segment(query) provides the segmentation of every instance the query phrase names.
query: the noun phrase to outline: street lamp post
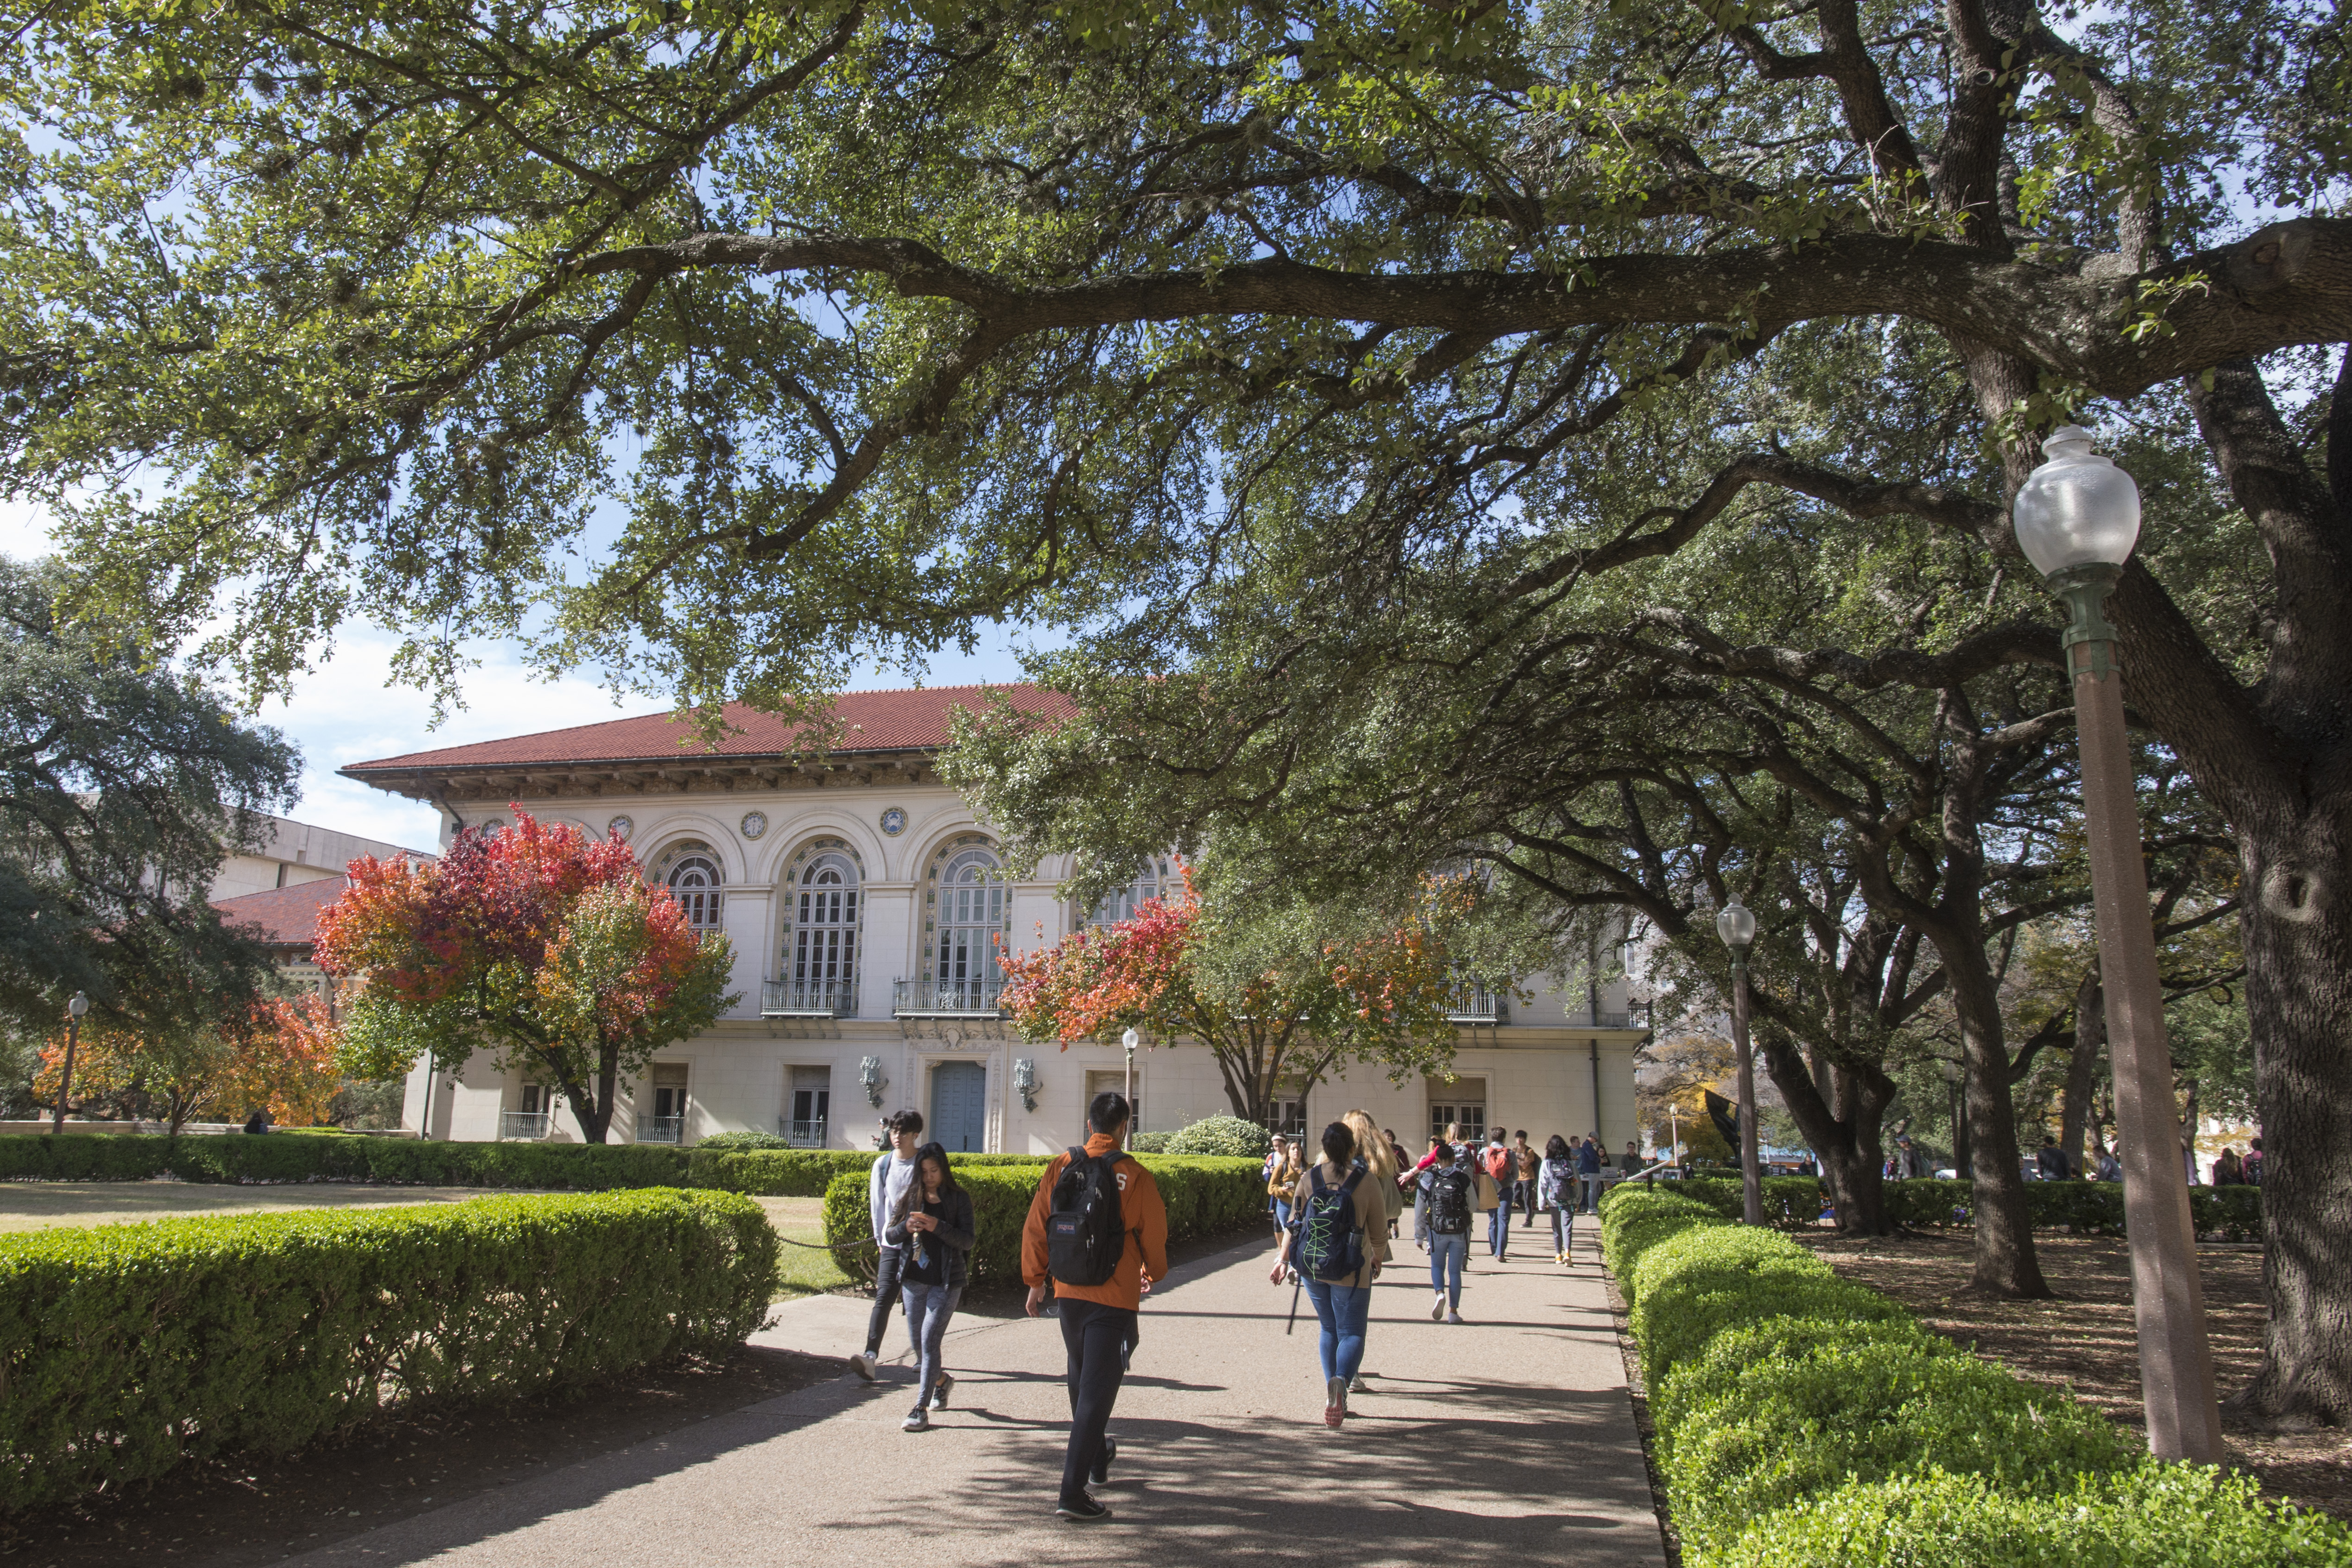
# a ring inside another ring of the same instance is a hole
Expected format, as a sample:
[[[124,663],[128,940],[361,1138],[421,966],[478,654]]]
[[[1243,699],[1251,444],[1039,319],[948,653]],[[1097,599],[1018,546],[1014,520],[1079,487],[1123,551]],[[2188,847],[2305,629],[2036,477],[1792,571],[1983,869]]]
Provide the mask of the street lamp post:
[[[1760,1226],[1765,1223],[1761,1195],[1758,1121],[1748,1024],[1748,953],[1756,935],[1756,918],[1734,896],[1717,916],[1718,934],[1730,952],[1732,967],[1732,1021],[1740,1104],[1739,1126],[1744,1217],[1746,1224]]]
[[[1964,1095],[1965,1065],[1958,1060],[1945,1060],[1940,1065],[1940,1070],[1947,1083],[1952,1126],[1953,1154],[1956,1180],[1966,1181],[1973,1179],[1969,1154]]]
[[[2086,831],[2111,1057],[2145,1410],[2152,1455],[2213,1464],[2222,1458],[2218,1406],[2176,1111],[2115,634],[2101,611],[2137,542],[2141,512],[2135,481],[2092,447],[2090,433],[2071,424],[2053,431],[2044,443],[2047,460],[2021,485],[2011,508],[2017,542],[2072,612],[2063,643],[2075,703]]]
[[[1127,1137],[1131,1140],[1134,1131],[1134,1069],[1135,1053],[1139,1041],[1139,1032],[1131,1026],[1124,1031],[1121,1039],[1125,1051],[1126,1071],[1126,1083],[1125,1097],[1130,1109]]]
[[[66,1119],[68,1099],[77,1050],[79,1021],[89,1010],[90,1004],[85,993],[78,991],[68,1003],[68,1048],[63,1062],[53,1122],[53,1134],[61,1135]]]

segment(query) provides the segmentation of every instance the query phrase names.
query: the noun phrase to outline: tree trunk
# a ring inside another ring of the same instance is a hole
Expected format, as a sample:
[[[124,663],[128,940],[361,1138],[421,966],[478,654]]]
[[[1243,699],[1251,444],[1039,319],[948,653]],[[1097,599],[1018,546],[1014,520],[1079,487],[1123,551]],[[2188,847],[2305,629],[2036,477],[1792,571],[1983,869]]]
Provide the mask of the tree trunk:
[[[2026,1205],[1997,988],[1980,943],[1965,939],[1937,942],[1962,1034],[1966,1069],[1965,1100],[1974,1223],[1974,1268],[1969,1289],[2007,1297],[2046,1298],[2053,1294],[2040,1271]]]
[[[2089,1173],[2086,1151],[2086,1136],[2105,1041],[2104,997],[2095,963],[2079,982],[2074,1005],[2074,1043],[2063,1091],[2060,1143],[2073,1174],[2079,1180]]]
[[[1769,1028],[1757,1032],[1756,1042],[1769,1077],[1781,1092],[1791,1116],[1822,1165],[1842,1235],[1882,1236],[1893,1230],[1885,1214],[1881,1122],[1896,1088],[1883,1073],[1844,1067],[1833,1069],[1832,1100],[1823,1095],[1814,1071],[1790,1042]]]

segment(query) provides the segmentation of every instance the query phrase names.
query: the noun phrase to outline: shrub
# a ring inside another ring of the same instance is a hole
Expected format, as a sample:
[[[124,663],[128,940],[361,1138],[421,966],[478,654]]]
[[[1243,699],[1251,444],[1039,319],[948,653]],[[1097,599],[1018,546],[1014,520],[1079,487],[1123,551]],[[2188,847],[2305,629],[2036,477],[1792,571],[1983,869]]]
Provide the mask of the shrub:
[[[880,1152],[866,1151],[711,1148],[709,1140],[691,1150],[688,1161],[688,1181],[691,1185],[770,1196],[824,1196],[839,1175],[853,1174],[865,1181]],[[958,1170],[999,1165],[1037,1167],[1046,1163],[1047,1155],[950,1153],[949,1163]]]
[[[788,1150],[796,1147],[789,1139],[777,1134],[751,1131],[728,1131],[704,1137],[698,1142],[693,1152],[740,1151],[749,1150]]]
[[[680,1353],[712,1352],[740,1342],[763,1322],[778,1247],[758,1205],[739,1195],[656,1189],[618,1194],[490,1197],[462,1204],[62,1228],[0,1239],[0,1364],[8,1373],[8,1397],[0,1404],[0,1505],[16,1510],[159,1475],[183,1460],[228,1451],[289,1452],[398,1400],[501,1397],[583,1384]]]
[[[1708,1403],[1749,1366],[1775,1359],[1801,1361],[1831,1350],[1889,1344],[1913,1347],[1927,1354],[1961,1355],[1960,1348],[1905,1315],[1869,1320],[1784,1316],[1726,1329],[1716,1335],[1699,1355],[1669,1372],[1661,1384],[1650,1387],[1649,1399],[1661,1457],[1668,1450],[1683,1420],[1695,1409]]]
[[[1828,1198],[1818,1176],[1767,1176],[1759,1184],[1766,1224],[1780,1229],[1811,1228],[1818,1224]],[[1674,1184],[1727,1220],[1744,1221],[1744,1191],[1742,1182],[1736,1174],[1729,1177],[1713,1176],[1691,1178]]]
[[[1828,1265],[1802,1247],[1768,1230],[1717,1225],[1686,1229],[1647,1248],[1634,1267],[1629,1321],[1643,1353],[1644,1375],[1650,1386],[1658,1386],[1669,1368],[1697,1355],[1719,1329],[1769,1316],[1883,1316],[1895,1305],[1877,1293],[1837,1280]]]
[[[1213,1156],[1245,1158],[1263,1162],[1271,1148],[1271,1135],[1262,1127],[1231,1115],[1216,1115],[1192,1123],[1169,1136],[1164,1151],[1171,1155]]]
[[[1166,1152],[1167,1144],[1174,1133],[1164,1131],[1139,1132],[1130,1135],[1129,1142],[1129,1152],[1136,1153],[1160,1153]]]
[[[1981,1477],[1932,1474],[1845,1487],[1761,1517],[1732,1542],[1689,1559],[1694,1568],[1811,1568],[1828,1563],[1845,1568],[2352,1568],[2352,1531],[2325,1514],[2263,1502],[2252,1479],[2205,1468],[2150,1461],[2115,1476],[2083,1478],[2072,1490],[2054,1497],[2008,1495]]]
[[[2124,1232],[2123,1190],[2119,1183],[2028,1182],[2023,1187],[2031,1224],[2036,1228],[2063,1229],[2075,1234],[2121,1236]],[[1923,1178],[1886,1184],[1888,1217],[1905,1225],[1921,1227],[1964,1226],[1972,1224],[1972,1184],[1965,1181]],[[2261,1188],[2249,1186],[2216,1187],[2190,1187],[2192,1222],[2198,1233],[2233,1241],[2262,1239]]]
[[[1622,1187],[1604,1195],[1601,1210],[1601,1247],[1605,1265],[1615,1278],[1630,1307],[1633,1300],[1635,1266],[1647,1248],[1692,1228],[1718,1226],[1727,1223],[1707,1205],[1665,1188],[1629,1190]]]
[[[273,1133],[266,1136],[100,1134],[0,1137],[0,1179],[142,1180],[168,1173],[193,1183],[340,1182],[602,1190],[680,1184],[688,1174],[685,1152],[662,1145],[589,1145],[528,1142],[444,1142],[352,1135],[303,1136]]]
[[[1139,1161],[1151,1173],[1168,1212],[1170,1241],[1220,1235],[1257,1224],[1265,1208],[1258,1161],[1155,1155]],[[1025,1170],[1001,1165],[967,1166],[955,1158],[957,1179],[973,1196],[979,1239],[970,1260],[973,1282],[1017,1280],[1020,1277],[1020,1237],[1045,1161],[1033,1159]],[[826,1239],[852,1277],[871,1279],[877,1258],[871,1241],[866,1174],[862,1172],[836,1176],[824,1194],[823,1215]]]
[[[1894,1343],[1823,1344],[1803,1357],[1773,1357],[1738,1371],[1683,1415],[1660,1461],[1682,1538],[1701,1552],[1733,1540],[1749,1520],[1850,1480],[1876,1480],[1936,1468],[1982,1476],[2012,1493],[2053,1494],[2071,1489],[2079,1474],[2116,1468],[2126,1460],[2126,1445],[2111,1422],[2063,1392],[2024,1384],[2003,1369],[1973,1358]]]

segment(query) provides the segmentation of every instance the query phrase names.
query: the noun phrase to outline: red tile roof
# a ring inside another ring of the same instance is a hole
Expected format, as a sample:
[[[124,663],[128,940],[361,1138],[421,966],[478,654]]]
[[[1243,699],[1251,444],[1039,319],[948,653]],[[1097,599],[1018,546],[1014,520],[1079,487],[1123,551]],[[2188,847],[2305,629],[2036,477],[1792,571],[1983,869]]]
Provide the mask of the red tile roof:
[[[340,875],[215,901],[212,906],[222,913],[226,925],[257,930],[264,942],[276,946],[311,946],[317,939],[317,924],[320,910],[338,898],[346,887],[347,878]]]
[[[417,769],[669,761],[705,755],[744,757],[780,755],[812,747],[815,737],[804,727],[787,725],[776,716],[738,702],[723,710],[729,729],[713,753],[705,752],[689,728],[664,712],[351,764],[340,771],[349,776]],[[981,711],[993,695],[1007,697],[1020,711],[1066,718],[1076,711],[1065,696],[1027,683],[990,687],[974,685],[844,693],[835,697],[831,716],[838,731],[837,753],[941,748],[949,740],[949,715],[957,707]]]

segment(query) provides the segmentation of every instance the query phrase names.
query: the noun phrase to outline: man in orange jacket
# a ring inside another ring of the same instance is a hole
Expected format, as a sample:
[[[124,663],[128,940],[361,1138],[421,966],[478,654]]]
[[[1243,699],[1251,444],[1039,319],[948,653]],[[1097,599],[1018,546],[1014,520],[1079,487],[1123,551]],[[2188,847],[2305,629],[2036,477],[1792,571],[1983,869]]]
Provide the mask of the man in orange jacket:
[[[1150,1282],[1166,1275],[1166,1207],[1148,1170],[1119,1152],[1132,1109],[1117,1091],[1105,1091],[1090,1103],[1085,1152],[1090,1159],[1114,1158],[1123,1244],[1109,1279],[1095,1286],[1054,1282],[1066,1352],[1072,1423],[1056,1511],[1060,1517],[1083,1523],[1107,1520],[1111,1511],[1086,1492],[1087,1482],[1104,1483],[1117,1447],[1105,1434],[1130,1351],[1138,1339],[1139,1304]],[[1034,1317],[1043,1311],[1049,1275],[1048,1226],[1055,1188],[1072,1158],[1066,1152],[1048,1163],[1033,1199],[1023,1237],[1023,1275],[1029,1287],[1026,1310]]]

